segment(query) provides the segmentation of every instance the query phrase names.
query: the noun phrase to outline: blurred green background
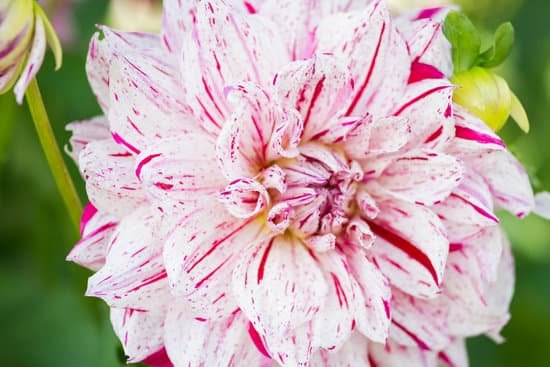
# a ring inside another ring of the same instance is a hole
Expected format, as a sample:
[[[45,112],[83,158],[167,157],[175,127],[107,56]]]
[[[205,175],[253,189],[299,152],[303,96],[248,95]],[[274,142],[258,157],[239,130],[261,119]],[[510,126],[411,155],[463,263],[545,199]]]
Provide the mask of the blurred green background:
[[[122,352],[109,324],[107,308],[100,300],[83,297],[89,272],[63,260],[76,239],[42,153],[26,106],[17,106],[11,93],[0,97],[0,362],[9,367],[119,366],[123,364]],[[523,136],[514,124],[508,124],[502,134],[512,150],[527,167],[537,192],[550,189],[550,32],[550,0],[462,0],[464,7],[480,27],[492,31],[501,21],[511,20],[516,28],[517,39],[514,54],[500,72],[505,75],[529,113],[533,131]],[[532,216],[523,221],[502,214],[503,222],[513,242],[517,265],[517,288],[511,311],[512,319],[504,331],[507,342],[499,347],[483,337],[469,341],[471,367],[550,366],[550,223]],[[52,57],[48,55],[38,78],[60,146],[68,141],[69,135],[64,129],[65,123],[98,115],[100,111],[87,83],[84,67],[88,41],[94,31],[94,24],[105,22],[107,0],[79,0],[74,9],[76,31],[73,45],[65,48],[63,68],[54,74]],[[68,162],[83,199],[85,194],[75,166]]]

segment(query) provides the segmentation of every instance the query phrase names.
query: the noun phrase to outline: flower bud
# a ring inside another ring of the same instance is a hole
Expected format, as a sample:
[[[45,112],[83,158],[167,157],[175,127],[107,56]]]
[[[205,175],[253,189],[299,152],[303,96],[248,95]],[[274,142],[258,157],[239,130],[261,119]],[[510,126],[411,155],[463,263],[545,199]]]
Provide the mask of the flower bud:
[[[472,113],[484,121],[490,127],[495,131],[499,131],[503,127],[510,116],[514,119],[520,128],[525,132],[529,132],[529,122],[525,111],[521,103],[510,89],[507,83],[503,78],[489,70],[479,67],[474,67],[467,71],[456,74],[451,80],[455,84],[459,87],[455,90],[453,98],[456,103],[466,108]]]
[[[14,90],[17,102],[21,103],[26,89],[31,80],[35,77],[42,64],[47,44],[53,49],[57,68],[61,67],[62,57],[61,46],[53,28],[43,11],[34,0],[0,0],[0,94],[5,93],[15,85]]]
[[[156,32],[160,31],[162,16],[162,0],[111,0],[109,6],[107,14],[107,24],[111,27],[121,30],[127,31]]]

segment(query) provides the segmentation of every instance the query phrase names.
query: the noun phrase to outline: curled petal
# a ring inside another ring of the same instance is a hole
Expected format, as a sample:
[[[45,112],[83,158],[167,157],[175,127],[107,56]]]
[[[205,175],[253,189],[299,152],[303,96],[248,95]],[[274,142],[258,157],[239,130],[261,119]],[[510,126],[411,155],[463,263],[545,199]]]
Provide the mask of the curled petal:
[[[295,217],[295,213],[293,207],[288,203],[283,202],[275,204],[269,211],[267,217],[267,223],[269,227],[273,232],[278,233],[283,233],[289,226],[291,222]]]
[[[346,229],[346,233],[348,238],[350,242],[356,245],[367,249],[373,245],[375,238],[367,222],[360,218],[355,218],[351,220]]]
[[[257,181],[245,178],[241,178],[232,182],[219,194],[218,198],[225,206],[228,211],[237,218],[242,218],[244,219],[254,217],[269,206],[269,196],[264,186],[257,182]]]
[[[391,21],[389,12],[384,1],[376,0],[364,9],[330,16],[322,20],[316,32],[316,40],[318,44],[318,52],[325,52],[341,55],[347,60],[355,84],[353,95],[346,108],[346,115],[362,115],[369,111],[376,118],[388,115],[389,111],[401,96],[407,83],[410,71],[410,59],[405,42],[395,28]]]
[[[186,39],[181,66],[182,83],[187,87],[187,97],[196,117],[200,120],[204,129],[214,134],[218,133],[230,115],[230,109],[225,100],[224,91],[225,87],[244,80],[266,86],[270,84],[274,74],[289,58],[283,43],[273,23],[264,17],[245,17],[222,1],[203,1],[195,0],[196,8],[195,26],[190,38]]]
[[[319,55],[307,60],[293,62],[277,74],[275,81],[275,89],[283,102],[299,111],[303,120],[304,132],[304,139],[309,140],[329,133],[329,121],[338,115],[345,106],[352,92],[352,82],[351,77],[344,61],[337,57],[326,55]]]

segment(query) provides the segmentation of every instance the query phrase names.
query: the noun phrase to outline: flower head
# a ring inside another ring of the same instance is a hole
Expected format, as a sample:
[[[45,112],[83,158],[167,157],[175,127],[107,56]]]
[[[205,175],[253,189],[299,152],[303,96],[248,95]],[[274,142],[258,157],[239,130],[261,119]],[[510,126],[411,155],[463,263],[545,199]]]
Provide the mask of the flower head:
[[[62,55],[60,43],[51,24],[41,8],[34,0],[1,0],[0,5],[0,94],[7,92],[15,85],[14,90],[18,103],[21,103],[26,89],[28,85],[38,72],[43,61],[47,43],[52,47],[56,61],[56,68],[61,67]]]
[[[506,323],[514,276],[510,249],[500,229],[493,209],[502,207],[521,217],[532,210],[535,201],[524,170],[487,125],[451,101],[455,86],[447,79],[452,71],[450,47],[440,28],[445,8],[393,20],[383,1],[328,1],[311,8],[308,1],[165,1],[163,31],[160,37],[145,34],[121,33],[105,28],[91,42],[87,68],[89,79],[106,116],[72,124],[72,153],[80,165],[91,203],[83,214],[82,238],[69,255],[69,259],[97,271],[89,280],[87,294],[103,298],[110,305],[113,325],[131,360],[178,366],[274,366],[371,366],[436,365],[438,360],[453,367],[467,364],[463,338],[488,332],[498,341],[500,328]]]

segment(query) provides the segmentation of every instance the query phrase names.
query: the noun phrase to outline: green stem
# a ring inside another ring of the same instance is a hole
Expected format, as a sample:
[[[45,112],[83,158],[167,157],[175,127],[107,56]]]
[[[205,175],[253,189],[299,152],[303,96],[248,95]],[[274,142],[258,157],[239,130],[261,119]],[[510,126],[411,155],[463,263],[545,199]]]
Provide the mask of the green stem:
[[[57,186],[73,223],[79,234],[80,220],[82,212],[82,205],[55,138],[42,98],[37,81],[33,78],[26,91],[26,98],[35,127],[44,153]]]

